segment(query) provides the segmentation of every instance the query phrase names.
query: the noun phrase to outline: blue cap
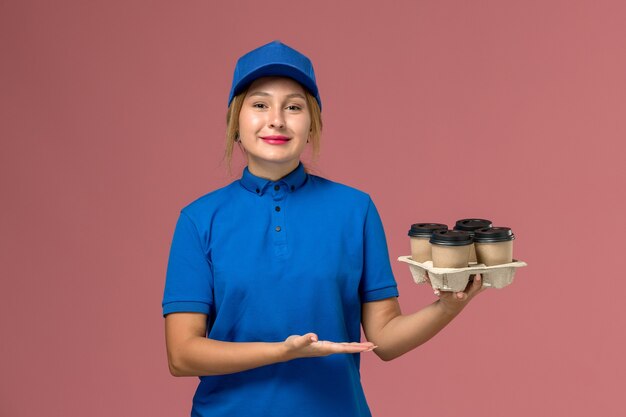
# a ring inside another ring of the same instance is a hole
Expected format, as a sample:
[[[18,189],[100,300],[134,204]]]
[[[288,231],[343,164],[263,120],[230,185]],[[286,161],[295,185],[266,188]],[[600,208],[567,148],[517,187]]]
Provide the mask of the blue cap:
[[[309,58],[292,48],[278,41],[274,41],[249,52],[238,59],[234,73],[232,85],[228,101],[229,107],[233,97],[240,93],[258,78],[269,76],[282,76],[294,79],[310,92],[316,98],[321,110],[321,101],[315,78],[313,66]]]

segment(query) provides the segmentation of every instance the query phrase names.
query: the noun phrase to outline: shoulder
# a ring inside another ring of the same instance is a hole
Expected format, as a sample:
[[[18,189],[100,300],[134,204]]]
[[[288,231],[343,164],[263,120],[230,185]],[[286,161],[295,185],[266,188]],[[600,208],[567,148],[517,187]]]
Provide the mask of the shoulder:
[[[316,191],[322,193],[336,202],[349,204],[353,206],[357,205],[366,209],[372,204],[372,200],[369,194],[363,191],[348,185],[337,182],[315,175],[309,175],[312,187]]]
[[[351,186],[334,181],[330,180],[326,178],[315,175],[310,174],[309,177],[312,183],[316,186],[324,189],[328,191],[336,193],[339,195],[343,195],[355,198],[365,199],[369,199],[371,197],[367,193]]]
[[[238,189],[240,189],[239,181],[235,181],[225,186],[212,191],[192,201],[181,209],[181,213],[192,219],[205,218],[218,210],[225,205],[232,201],[232,198]]]

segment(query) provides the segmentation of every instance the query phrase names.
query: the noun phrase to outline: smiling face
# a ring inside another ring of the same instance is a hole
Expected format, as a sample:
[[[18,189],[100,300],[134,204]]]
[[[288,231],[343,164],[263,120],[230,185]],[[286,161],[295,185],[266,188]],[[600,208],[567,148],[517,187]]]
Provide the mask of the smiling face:
[[[303,87],[292,79],[280,77],[264,77],[255,80],[248,89],[239,116],[239,137],[248,159],[248,168],[251,173],[260,177],[276,180],[283,177],[297,167],[309,137],[311,128],[311,119]]]

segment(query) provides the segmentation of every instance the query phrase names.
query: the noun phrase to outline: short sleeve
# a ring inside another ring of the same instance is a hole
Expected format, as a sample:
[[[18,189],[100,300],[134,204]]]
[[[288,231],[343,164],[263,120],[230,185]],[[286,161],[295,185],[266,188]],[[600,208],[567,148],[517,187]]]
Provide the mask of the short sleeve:
[[[360,287],[361,298],[362,302],[368,302],[398,296],[397,284],[394,279],[389,259],[388,249],[385,235],[381,219],[377,210],[371,199],[369,199],[369,204],[364,222],[363,247],[364,252],[363,260],[364,264]]]
[[[191,218],[182,211],[179,217],[176,226],[170,251],[162,306],[164,315],[175,312],[195,312],[208,314],[213,301],[213,278],[211,266],[197,228]]]

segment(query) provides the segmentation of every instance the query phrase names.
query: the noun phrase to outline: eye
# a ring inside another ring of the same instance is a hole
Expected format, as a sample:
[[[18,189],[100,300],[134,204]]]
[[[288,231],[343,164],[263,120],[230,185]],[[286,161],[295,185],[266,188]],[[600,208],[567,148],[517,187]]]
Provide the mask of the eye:
[[[303,108],[297,105],[290,105],[286,107],[288,108],[287,109],[291,111],[299,111]]]
[[[251,106],[254,108],[263,109],[268,107],[263,103],[255,103]]]

